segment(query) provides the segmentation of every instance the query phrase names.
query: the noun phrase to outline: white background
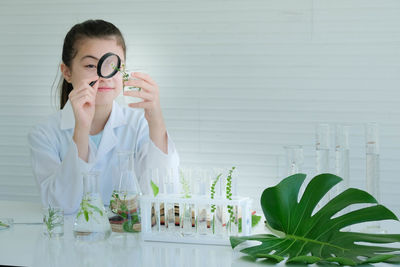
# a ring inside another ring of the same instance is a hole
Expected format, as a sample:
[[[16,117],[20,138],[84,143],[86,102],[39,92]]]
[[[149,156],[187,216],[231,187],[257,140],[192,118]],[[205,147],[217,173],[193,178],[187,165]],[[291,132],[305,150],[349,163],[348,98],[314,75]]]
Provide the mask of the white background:
[[[257,208],[260,194],[267,187],[275,184],[285,176],[284,145],[299,144],[304,146],[305,160],[303,171],[312,176],[315,172],[315,124],[322,122],[351,124],[351,185],[365,190],[365,172],[364,123],[374,121],[380,123],[381,180],[382,202],[400,216],[400,166],[399,77],[400,65],[400,0],[298,0],[288,1],[252,0],[230,1],[217,0],[189,1],[181,0],[139,1],[71,0],[65,1],[43,0],[0,1],[0,199],[13,199],[38,200],[38,193],[31,170],[26,136],[31,127],[56,110],[54,91],[51,90],[60,63],[63,39],[66,33],[74,24],[90,18],[101,18],[113,22],[124,33],[128,47],[128,65],[144,67],[160,85],[162,106],[169,131],[179,150],[182,165],[229,168],[236,165],[239,194],[253,197]],[[330,162],[334,171],[334,151]],[[335,137],[332,131],[332,149]]]

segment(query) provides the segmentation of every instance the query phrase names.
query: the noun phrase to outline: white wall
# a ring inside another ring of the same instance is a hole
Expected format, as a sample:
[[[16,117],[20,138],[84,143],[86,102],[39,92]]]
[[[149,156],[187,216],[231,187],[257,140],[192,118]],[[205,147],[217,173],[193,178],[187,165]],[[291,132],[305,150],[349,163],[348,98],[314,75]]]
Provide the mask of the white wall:
[[[314,141],[315,123],[320,122],[351,124],[351,185],[365,190],[365,157],[363,123],[373,121],[380,123],[381,138],[381,180],[382,202],[400,215],[400,180],[398,176],[400,169],[399,75],[400,67],[400,0],[329,0],[191,1],[122,1],[89,0],[83,4],[76,0],[63,1],[45,0],[0,1],[0,151],[0,199],[39,199],[31,171],[26,136],[30,128],[54,111],[51,87],[60,61],[63,37],[72,25],[89,18],[102,18],[111,21],[119,27],[125,35],[128,45],[128,64],[144,66],[160,85],[163,110],[169,130],[178,147],[183,165],[200,165],[206,167],[225,167],[238,166],[239,194],[253,196],[257,203],[263,189],[278,182],[284,175],[284,151],[282,146],[288,144],[303,144],[305,153],[305,171],[310,175],[314,175],[315,163]]]

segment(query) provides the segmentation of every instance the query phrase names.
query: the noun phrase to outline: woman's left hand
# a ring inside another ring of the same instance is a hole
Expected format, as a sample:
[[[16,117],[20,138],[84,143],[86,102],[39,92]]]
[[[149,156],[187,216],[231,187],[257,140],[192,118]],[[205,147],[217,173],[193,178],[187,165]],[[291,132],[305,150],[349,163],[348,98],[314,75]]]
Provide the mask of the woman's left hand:
[[[136,90],[126,91],[124,93],[125,96],[137,97],[143,99],[143,102],[134,103],[130,103],[129,106],[133,108],[143,108],[145,112],[145,117],[149,125],[164,125],[160,103],[159,96],[159,90],[158,86],[152,78],[147,74],[139,72],[135,72],[130,74],[134,79],[130,79],[124,82],[124,86],[130,86],[140,88],[140,90]]]

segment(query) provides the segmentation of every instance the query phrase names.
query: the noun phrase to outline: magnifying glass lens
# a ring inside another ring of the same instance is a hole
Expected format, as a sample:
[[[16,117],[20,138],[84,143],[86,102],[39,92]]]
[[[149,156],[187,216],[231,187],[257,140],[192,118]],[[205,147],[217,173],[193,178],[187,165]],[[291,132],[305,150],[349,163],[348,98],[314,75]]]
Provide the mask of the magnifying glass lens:
[[[111,53],[106,53],[108,54],[103,55],[99,61],[98,64],[98,75],[101,77],[106,78],[110,78],[115,75],[120,67],[121,63],[121,61],[118,55]]]

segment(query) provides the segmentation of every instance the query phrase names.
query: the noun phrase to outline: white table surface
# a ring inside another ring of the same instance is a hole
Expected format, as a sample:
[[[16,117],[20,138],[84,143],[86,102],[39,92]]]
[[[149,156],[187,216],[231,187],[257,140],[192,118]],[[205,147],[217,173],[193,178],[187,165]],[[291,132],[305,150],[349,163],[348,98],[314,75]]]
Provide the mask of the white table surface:
[[[16,224],[10,229],[0,231],[0,265],[23,266],[94,266],[98,267],[105,266],[166,266],[177,267],[181,266],[200,267],[249,266],[272,265],[264,261],[254,262],[246,259],[243,254],[232,250],[230,246],[195,245],[178,243],[146,242],[141,240],[139,234],[120,234],[112,233],[111,237],[106,241],[95,243],[85,243],[75,241],[72,232],[72,226],[73,220],[72,216],[65,216],[65,222],[64,237],[57,239],[49,239],[43,235],[43,227],[41,223],[41,206],[37,204],[11,201],[0,201],[0,217],[13,217],[19,223],[27,222],[32,224]],[[400,222],[392,222],[383,226],[389,229],[389,233],[400,233]],[[377,264],[381,266],[392,266],[389,264]]]

